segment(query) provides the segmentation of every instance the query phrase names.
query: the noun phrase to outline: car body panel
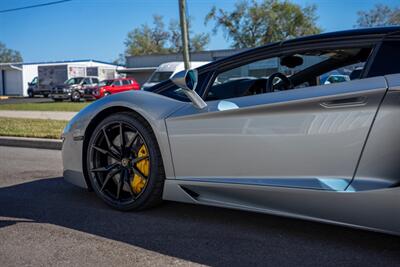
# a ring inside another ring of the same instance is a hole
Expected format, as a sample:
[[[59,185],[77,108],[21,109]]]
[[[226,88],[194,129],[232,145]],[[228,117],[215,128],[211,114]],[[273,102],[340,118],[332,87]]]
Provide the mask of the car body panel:
[[[357,80],[343,84],[324,85],[274,93],[217,101],[210,101],[207,112],[190,107],[178,111],[166,120],[177,179],[212,179],[226,182],[237,179],[259,184],[322,189],[331,188],[344,191],[352,179],[363,146],[379,105],[387,89],[385,80],[382,76],[363,80]],[[220,102],[232,103],[237,107],[222,111]],[[354,98],[363,101],[346,103],[340,101]],[[337,103],[343,103],[324,107],[324,103]]]
[[[400,146],[398,146],[400,122],[400,74],[395,75],[389,75],[385,77],[388,83],[389,89],[374,122],[374,127],[372,128],[356,173],[352,186],[356,187],[364,181],[368,181],[377,183],[382,182],[386,182],[390,186],[397,186],[400,182],[400,170],[399,166],[400,158]]]

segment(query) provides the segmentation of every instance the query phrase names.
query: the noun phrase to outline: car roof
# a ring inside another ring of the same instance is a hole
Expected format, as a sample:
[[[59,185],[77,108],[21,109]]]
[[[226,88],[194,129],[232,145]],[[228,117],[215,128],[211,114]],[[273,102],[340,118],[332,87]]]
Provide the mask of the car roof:
[[[351,37],[356,39],[362,36],[375,35],[382,35],[382,36],[394,33],[400,33],[400,26],[390,26],[386,27],[379,27],[367,28],[355,29],[340,31],[330,32],[313,35],[301,37],[280,42],[283,44],[286,44],[295,42],[304,41],[318,41],[322,39],[330,39],[346,37]]]
[[[388,35],[393,34],[400,34],[400,26],[391,26],[387,27],[379,27],[356,29],[324,33],[313,35],[306,36],[302,37],[270,43],[243,51],[223,58],[217,59],[213,63],[221,62],[220,63],[229,61],[237,59],[252,53],[257,53],[266,49],[276,47],[282,47],[294,45],[294,46],[299,45],[306,43],[318,44],[320,42],[330,42],[338,40],[344,38],[352,40],[362,39],[369,38],[382,38]],[[208,64],[199,68],[207,67],[214,64]]]

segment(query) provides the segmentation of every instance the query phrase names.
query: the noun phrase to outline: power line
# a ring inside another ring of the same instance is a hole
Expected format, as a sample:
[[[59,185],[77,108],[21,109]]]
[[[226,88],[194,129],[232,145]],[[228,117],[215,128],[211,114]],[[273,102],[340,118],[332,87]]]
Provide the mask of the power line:
[[[71,1],[73,0],[58,0],[60,1],[56,1],[45,3],[39,4],[28,6],[16,8],[3,10],[0,10],[0,13],[3,13],[17,11],[21,10],[34,8],[46,6],[58,4]]]

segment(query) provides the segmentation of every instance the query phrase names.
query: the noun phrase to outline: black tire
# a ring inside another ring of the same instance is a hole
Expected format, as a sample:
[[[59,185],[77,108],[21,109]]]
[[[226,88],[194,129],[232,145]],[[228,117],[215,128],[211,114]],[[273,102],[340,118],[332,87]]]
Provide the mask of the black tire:
[[[99,123],[99,124],[93,132],[86,148],[86,166],[88,175],[94,191],[104,202],[114,208],[122,211],[135,210],[141,210],[153,207],[161,203],[165,176],[161,155],[155,136],[150,126],[141,117],[129,112],[121,112],[109,116]],[[103,151],[99,151],[99,147],[103,150],[108,150],[112,153],[123,150],[120,145],[122,143],[128,154],[136,154],[136,157],[130,158],[131,162],[139,158],[139,153],[130,152],[135,151],[134,147],[142,147],[145,145],[148,155],[147,159],[150,165],[145,185],[137,195],[135,195],[130,185],[138,169],[136,163],[124,167],[122,162],[127,156],[120,155],[121,161],[115,159]],[[119,132],[123,132],[124,139],[120,139],[120,134],[114,135]],[[119,167],[109,168],[109,165],[119,164]],[[133,139],[128,136],[130,132],[134,137]],[[99,170],[106,168],[107,171]],[[102,161],[104,157],[108,160]],[[125,168],[125,172],[121,169]]]
[[[106,92],[105,91],[104,96],[108,96],[112,94],[108,92]]]
[[[74,102],[78,102],[80,101],[80,97],[81,97],[79,92],[77,91],[73,91],[71,95],[71,101]]]
[[[49,94],[47,93],[45,93],[43,94],[44,98],[48,98]]]

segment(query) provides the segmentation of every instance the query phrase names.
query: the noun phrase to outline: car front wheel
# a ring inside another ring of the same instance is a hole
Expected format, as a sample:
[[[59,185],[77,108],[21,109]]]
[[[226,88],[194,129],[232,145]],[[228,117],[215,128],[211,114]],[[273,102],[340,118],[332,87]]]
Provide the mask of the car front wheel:
[[[72,102],[76,102],[80,101],[80,93],[77,91],[73,91],[75,92],[72,92],[71,96],[71,100]]]
[[[162,192],[165,176],[160,152],[153,132],[150,126],[140,117],[133,113],[121,112],[112,115],[104,119],[96,128],[91,136],[90,140],[87,147],[87,172],[94,191],[104,202],[113,207],[120,210],[142,210],[156,205],[161,202]]]

